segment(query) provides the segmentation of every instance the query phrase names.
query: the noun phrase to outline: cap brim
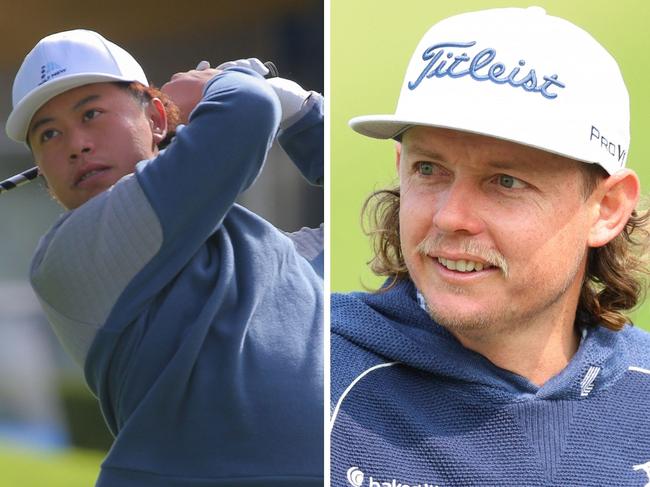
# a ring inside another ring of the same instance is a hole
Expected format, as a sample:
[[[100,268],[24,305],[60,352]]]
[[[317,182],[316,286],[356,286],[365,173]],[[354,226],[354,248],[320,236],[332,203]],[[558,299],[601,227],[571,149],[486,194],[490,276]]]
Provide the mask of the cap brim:
[[[27,131],[33,117],[40,108],[51,99],[64,92],[74,88],[93,83],[108,82],[118,82],[122,81],[129,82],[135,81],[142,82],[141,80],[137,80],[101,73],[85,73],[81,74],[75,74],[58,78],[50,81],[36,88],[26,96],[16,105],[7,119],[6,128],[7,135],[12,139],[18,142],[26,142],[27,136]]]
[[[354,117],[349,121],[349,125],[352,129],[361,134],[370,137],[380,139],[394,139],[400,135],[409,128],[415,126],[422,126],[455,130],[487,136],[515,142],[519,142],[514,140],[508,139],[496,134],[464,127],[457,126],[416,119],[410,119],[389,114],[383,115],[371,115]]]
[[[412,119],[408,119],[387,114],[388,115],[376,115],[360,116],[352,118],[349,122],[349,126],[354,130],[362,135],[378,139],[395,139],[408,129],[414,126],[422,126],[455,130],[468,133],[486,136],[530,147],[550,153],[569,158],[579,162],[601,165],[610,175],[615,171],[610,168],[603,166],[599,161],[586,158],[582,158],[560,151],[514,138],[508,137],[498,133],[481,130],[472,130],[472,128],[462,127],[437,123],[425,122],[421,120]]]
[[[420,125],[422,122],[410,121],[399,118],[394,115],[371,115],[354,117],[349,121],[349,125],[352,129],[361,134],[370,137],[380,139],[390,139],[395,137],[402,133],[407,128],[412,125]]]

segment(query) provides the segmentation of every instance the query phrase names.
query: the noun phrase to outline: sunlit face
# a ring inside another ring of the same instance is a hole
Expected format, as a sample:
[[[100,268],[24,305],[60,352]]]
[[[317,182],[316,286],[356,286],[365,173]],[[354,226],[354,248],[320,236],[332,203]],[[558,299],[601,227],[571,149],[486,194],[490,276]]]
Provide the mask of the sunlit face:
[[[400,189],[400,236],[403,253],[410,276],[424,296],[435,320],[452,330],[504,330],[559,313],[575,312],[585,267],[589,229],[594,216],[593,203],[583,195],[583,178],[577,162],[524,146],[483,136],[427,127],[414,127],[404,134],[399,163]]]
[[[72,89],[57,96],[40,108],[31,121],[28,138],[33,154],[41,172],[47,180],[50,191],[63,206],[69,209],[77,208],[94,196],[106,190],[122,177],[134,171],[135,164],[141,160],[150,158],[157,153],[156,141],[159,140],[154,121],[157,112],[150,107],[144,107],[126,90],[112,83],[95,83]]]

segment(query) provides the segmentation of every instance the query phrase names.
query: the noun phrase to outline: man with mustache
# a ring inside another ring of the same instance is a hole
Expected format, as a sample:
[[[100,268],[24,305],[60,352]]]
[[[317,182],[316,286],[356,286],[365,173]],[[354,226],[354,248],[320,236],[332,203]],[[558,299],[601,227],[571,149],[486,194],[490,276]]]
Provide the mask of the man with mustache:
[[[358,117],[349,123],[355,131],[371,137],[396,140],[399,187],[376,192],[366,202],[374,245],[373,271],[388,278],[377,292],[332,296],[332,391],[331,440],[333,486],[450,486],[645,485],[644,467],[650,459],[650,354],[650,336],[632,326],[624,313],[637,303],[643,287],[639,274],[646,271],[643,252],[648,236],[647,215],[635,211],[640,192],[638,176],[625,166],[629,142],[629,104],[627,90],[615,60],[589,34],[565,20],[549,16],[540,8],[487,10],[450,17],[433,26],[420,41],[409,63],[395,114]]]
[[[7,135],[29,147],[52,194],[67,210],[40,242],[32,263],[31,282],[52,326],[67,350],[83,368],[88,385],[97,397],[115,441],[104,463],[96,486],[317,486],[323,482],[322,405],[322,239],[317,230],[288,235],[234,201],[255,180],[276,137],[312,183],[323,182],[323,124],[322,97],[286,80],[266,80],[267,68],[257,59],[233,61],[212,70],[205,61],[196,69],[174,75],[160,90],[150,87],[142,68],[130,54],[94,31],[76,30],[48,35],[27,55],[14,81],[14,108],[7,121]]]

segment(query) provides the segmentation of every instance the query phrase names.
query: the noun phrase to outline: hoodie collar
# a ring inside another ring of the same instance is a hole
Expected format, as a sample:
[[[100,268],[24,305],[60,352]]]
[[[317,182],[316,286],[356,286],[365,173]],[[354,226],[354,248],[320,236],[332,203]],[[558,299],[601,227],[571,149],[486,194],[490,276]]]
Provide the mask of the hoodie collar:
[[[546,399],[581,399],[605,389],[626,371],[627,352],[620,334],[600,326],[584,329],[579,348],[567,367],[540,387],[519,375],[496,366],[483,356],[464,347],[451,333],[431,319],[418,300],[418,293],[411,280],[402,280],[390,289],[377,293],[355,293],[347,296],[351,301],[347,304],[356,308],[354,316],[361,319],[350,320],[345,318],[337,323],[335,310],[333,313],[333,330],[351,341],[384,357],[389,361],[396,361],[414,368],[458,381],[486,386],[505,400],[533,398]]]

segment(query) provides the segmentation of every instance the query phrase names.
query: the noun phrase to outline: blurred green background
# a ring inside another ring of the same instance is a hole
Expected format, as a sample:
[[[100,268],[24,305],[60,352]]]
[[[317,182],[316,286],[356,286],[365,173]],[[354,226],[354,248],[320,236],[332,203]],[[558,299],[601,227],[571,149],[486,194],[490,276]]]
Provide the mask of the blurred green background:
[[[370,0],[331,0],[331,241],[331,289],[337,293],[377,286],[383,280],[373,275],[365,264],[371,255],[369,242],[360,230],[360,209],[367,194],[396,182],[394,142],[367,138],[353,132],[347,125],[348,120],[357,115],[393,113],[408,62],[419,40],[429,27],[441,19],[463,12],[499,7],[540,5],[550,14],[566,18],[589,32],[607,48],[618,61],[630,91],[632,140],[627,164],[638,172],[646,195],[650,193],[650,115],[650,92],[648,88],[650,52],[650,2],[642,0],[541,0],[535,1],[463,0],[455,1],[423,0],[405,0],[389,8],[386,4]],[[633,320],[650,331],[650,303],[635,312]]]
[[[13,445],[0,443],[0,486],[5,487],[87,487],[93,486],[97,477],[99,465],[104,455],[100,452],[76,449],[63,452],[46,452],[17,448]]]

